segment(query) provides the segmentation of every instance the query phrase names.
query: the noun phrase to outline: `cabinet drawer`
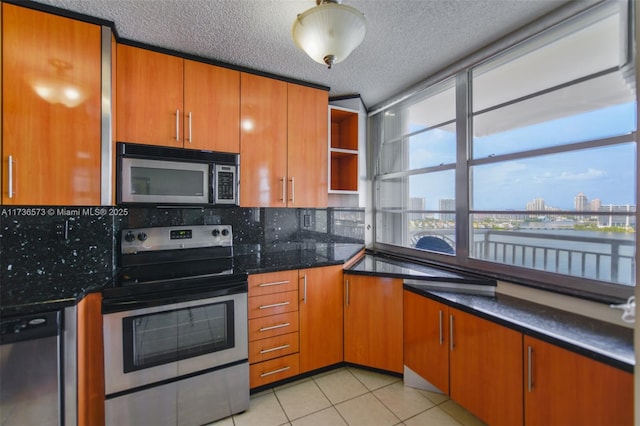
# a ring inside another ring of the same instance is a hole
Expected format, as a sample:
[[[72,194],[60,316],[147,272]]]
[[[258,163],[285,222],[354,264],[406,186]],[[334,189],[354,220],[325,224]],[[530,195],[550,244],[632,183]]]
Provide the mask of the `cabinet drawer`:
[[[275,336],[294,332],[298,331],[298,312],[292,312],[283,314],[248,320],[249,326],[249,341],[259,340]]]
[[[295,332],[270,338],[253,341],[249,343],[249,361],[251,364],[299,352],[299,332]]]
[[[270,273],[248,275],[248,296],[250,297],[274,293],[298,290],[298,270],[292,270],[290,271],[282,271]]]
[[[297,353],[291,355],[285,356],[270,360],[251,365],[250,366],[250,387],[253,388],[294,376],[299,374],[299,356]]]
[[[262,317],[296,311],[298,310],[298,291],[293,291],[280,293],[270,294],[248,298],[248,318],[250,319]]]

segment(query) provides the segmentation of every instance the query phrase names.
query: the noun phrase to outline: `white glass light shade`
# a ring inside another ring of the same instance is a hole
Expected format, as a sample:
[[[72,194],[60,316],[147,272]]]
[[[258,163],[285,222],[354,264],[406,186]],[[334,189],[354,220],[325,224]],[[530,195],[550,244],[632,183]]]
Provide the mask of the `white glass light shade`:
[[[323,3],[298,15],[292,26],[292,37],[296,46],[305,52],[315,61],[322,64],[327,64],[330,69],[333,64],[343,61],[363,40],[366,32],[366,21],[363,14],[354,8],[336,3]]]

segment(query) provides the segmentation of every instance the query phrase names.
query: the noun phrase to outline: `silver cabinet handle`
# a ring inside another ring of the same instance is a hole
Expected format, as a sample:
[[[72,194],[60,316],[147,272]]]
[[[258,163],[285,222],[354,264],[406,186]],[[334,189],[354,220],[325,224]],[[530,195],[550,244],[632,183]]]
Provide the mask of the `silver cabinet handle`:
[[[273,304],[259,306],[259,309],[266,309],[283,306],[289,305],[291,303],[288,301],[284,301],[286,302],[281,302]]]
[[[346,304],[348,307],[349,303],[349,281],[347,278],[346,283]]]
[[[262,332],[271,330],[285,327],[290,326],[290,323],[284,323],[280,324],[277,324],[277,325],[260,328],[259,331]]]
[[[284,344],[286,345],[283,345],[267,349],[263,349],[258,353],[263,354],[272,352],[289,348],[292,345],[288,344]]]
[[[286,204],[286,180],[283,176],[280,180],[282,183],[281,195],[282,195],[280,199],[283,203],[285,206]]]
[[[176,111],[176,141],[180,142],[179,127],[180,115],[180,111],[178,108]]]
[[[288,366],[285,366],[285,367],[274,370],[269,372],[261,373],[261,377],[269,376],[270,375],[275,374],[289,370],[292,367]]]
[[[527,365],[528,387],[528,392],[531,393],[533,389],[533,380],[532,376],[533,360],[532,358],[533,354],[533,350],[532,346],[528,345],[527,355],[528,359],[527,361]]]
[[[443,343],[443,311],[441,310],[439,310],[439,344],[442,345]]]
[[[292,204],[295,204],[295,198],[294,200],[295,194],[295,184],[294,177],[291,177],[290,179],[291,185],[290,200]]]
[[[303,277],[304,282],[303,295],[303,301],[306,305],[307,301],[307,277],[306,273]]]
[[[189,136],[188,140],[191,145],[192,141],[192,113],[190,110],[188,118],[189,120],[188,124],[189,126]]]
[[[271,282],[267,283],[262,283],[257,286],[259,287],[264,287],[277,285],[288,284],[289,282],[288,280],[284,280],[284,281]]]
[[[9,154],[8,159],[8,196],[9,198],[13,198],[14,192],[13,188],[14,182],[14,176],[13,178],[14,169],[13,167],[14,163],[13,156]]]
[[[453,314],[450,314],[450,339],[450,349],[452,352],[455,346],[454,343],[454,318]]]

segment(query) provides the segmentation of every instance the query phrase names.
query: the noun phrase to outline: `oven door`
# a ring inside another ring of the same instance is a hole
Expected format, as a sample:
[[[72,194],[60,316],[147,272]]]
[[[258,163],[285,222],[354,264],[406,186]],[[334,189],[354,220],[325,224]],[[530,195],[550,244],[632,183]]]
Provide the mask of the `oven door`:
[[[107,395],[140,387],[219,367],[248,359],[247,326],[247,293],[240,293],[203,299],[159,305],[104,315],[105,373],[105,386]]]
[[[141,203],[194,204],[211,204],[211,165],[207,163],[180,161],[164,161],[160,160],[120,157],[120,163],[119,196],[118,203]]]

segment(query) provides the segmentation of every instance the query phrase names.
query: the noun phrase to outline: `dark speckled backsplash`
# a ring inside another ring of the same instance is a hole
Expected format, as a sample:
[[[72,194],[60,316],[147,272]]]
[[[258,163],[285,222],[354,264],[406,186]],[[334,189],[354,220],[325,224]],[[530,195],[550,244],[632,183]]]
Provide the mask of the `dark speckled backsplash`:
[[[298,242],[316,243],[337,242],[364,243],[364,209],[303,209],[226,207],[222,208],[180,208],[164,209],[133,207],[124,208],[94,207],[34,207],[30,215],[26,214],[28,207],[0,207],[0,282],[40,275],[56,277],[111,272],[116,268],[119,235],[122,229],[156,226],[171,226],[205,224],[231,224],[234,232],[234,248],[237,255],[253,251],[260,247]],[[67,240],[56,234],[65,232],[66,225]]]

